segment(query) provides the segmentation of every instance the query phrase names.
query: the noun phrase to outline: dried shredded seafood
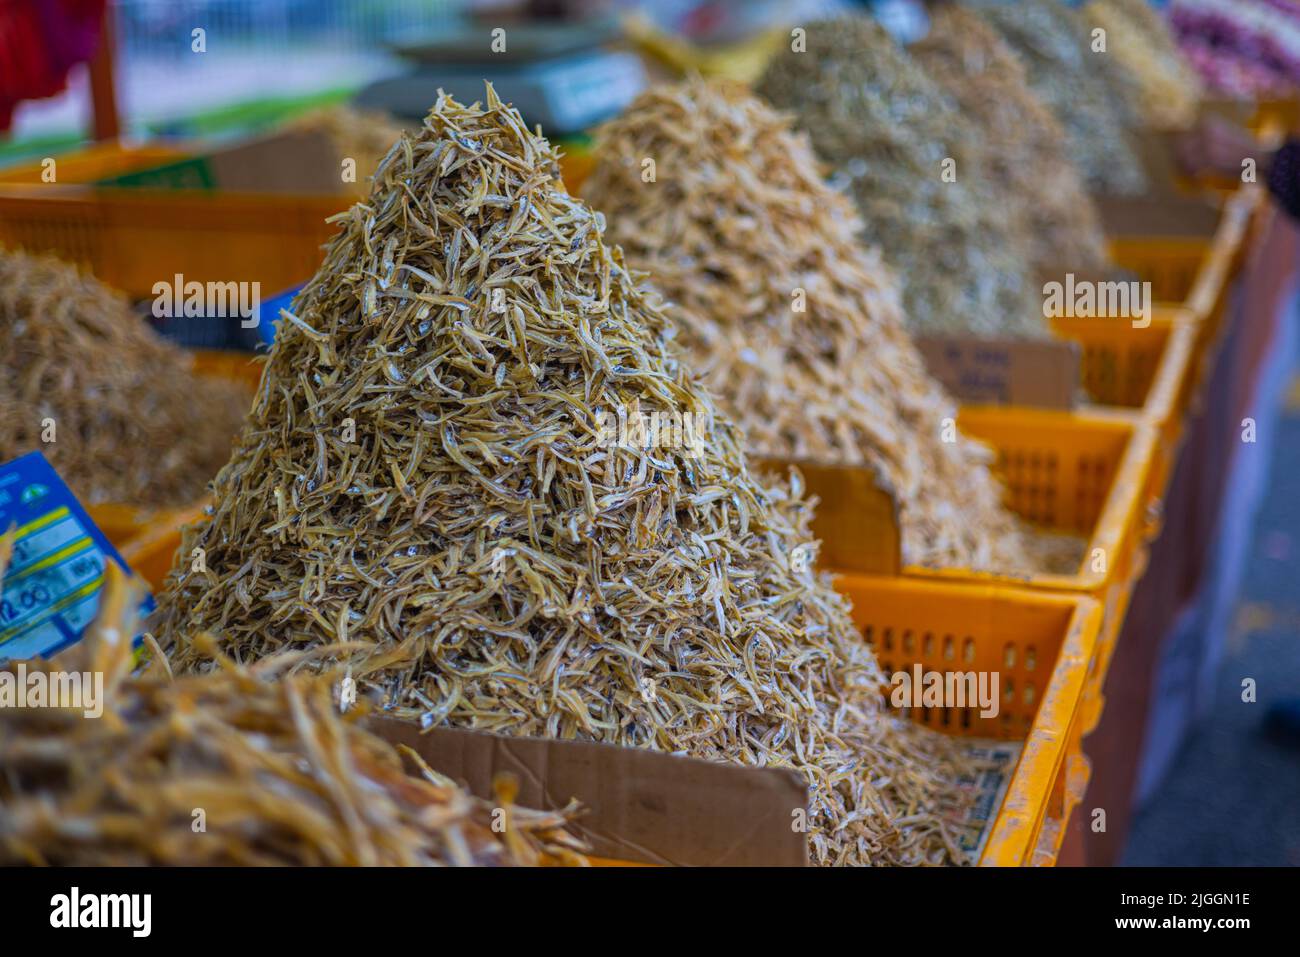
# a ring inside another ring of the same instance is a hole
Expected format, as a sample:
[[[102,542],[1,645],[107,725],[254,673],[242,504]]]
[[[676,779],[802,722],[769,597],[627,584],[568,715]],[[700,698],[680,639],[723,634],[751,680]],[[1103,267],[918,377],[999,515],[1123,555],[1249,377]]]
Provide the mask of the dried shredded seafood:
[[[809,141],[780,115],[739,86],[695,80],[645,91],[625,114],[598,130],[594,151],[596,165],[582,195],[608,217],[610,238],[621,245],[632,267],[650,273],[654,287],[680,308],[678,341],[686,361],[744,430],[749,454],[779,460],[869,466],[886,479],[900,502],[905,562],[1015,571],[1034,571],[1042,560],[1027,530],[1001,505],[1001,488],[990,473],[988,448],[962,438],[944,442],[944,428],[956,417],[956,406],[929,375],[904,326],[893,279],[875,251],[864,248],[854,236],[860,226],[851,203],[822,182]],[[642,180],[643,157],[656,160],[657,182]]]
[[[673,320],[629,275],[620,250],[605,243],[603,218],[564,189],[552,147],[488,88],[485,106],[441,97],[416,136],[405,136],[380,167],[371,197],[340,218],[342,230],[279,330],[246,430],[218,478],[212,514],[185,531],[181,557],[161,592],[154,627],[179,670],[209,666],[188,636],[208,630],[237,661],[346,641],[368,645],[346,661],[365,694],[375,694],[400,718],[506,734],[586,739],[750,765],[794,767],[809,782],[809,851],[817,863],[906,864],[964,861],[958,838],[968,797],[955,783],[965,764],[951,740],[885,711],[880,666],[855,630],[842,597],[791,554],[810,543],[809,510],[798,489],[766,484],[749,471],[736,429],[669,349]],[[621,412],[692,420],[698,443],[653,445],[605,434],[600,418]]]
[[[787,47],[771,61],[757,88],[770,102],[794,115],[797,126],[808,134],[818,155],[834,169],[834,183],[852,196],[865,224],[865,239],[881,248],[886,262],[899,272],[907,321],[916,331],[1037,337],[1046,335],[1039,291],[1027,268],[1029,238],[1020,232],[980,166],[979,133],[963,116],[955,103],[870,17],[851,16],[807,24],[807,50],[799,53]]]
[[[191,360],[179,349],[157,336],[120,296],[74,266],[49,257],[0,249],[0,462],[40,449],[81,500],[91,505],[112,502],[153,508],[189,505],[203,496],[206,485],[226,459],[249,402],[246,390],[236,383],[194,377]]]
[[[1171,130],[1186,129],[1194,125],[1198,114],[1201,84],[1195,70],[1185,61],[1167,24],[1141,0],[1095,0],[1084,7],[1083,14],[1089,28],[1101,27],[1106,31],[1107,50],[1136,81],[1138,102],[1143,119],[1149,126]]]
[[[1097,210],[1067,149],[1065,129],[1029,89],[1024,67],[997,33],[973,12],[951,4],[931,10],[929,34],[909,51],[931,77],[951,96],[979,131],[980,165],[1021,232],[1034,238],[1029,250],[1036,273],[1065,267],[1097,271],[1106,268],[1105,240]]]
[[[356,163],[357,176],[354,189],[361,196],[368,194],[370,179],[385,155],[401,134],[402,128],[390,115],[376,110],[364,110],[342,104],[335,104],[328,107],[312,111],[295,120],[291,126],[295,128],[324,131],[341,158],[352,158]]]
[[[582,864],[577,842],[563,829],[572,811],[548,813],[513,806],[513,783],[501,780],[497,803],[477,799],[407,755],[418,774],[407,771],[397,750],[356,722],[361,710],[340,716],[331,691],[339,676],[292,674],[303,657],[292,653],[244,668],[225,659],[214,673],[172,679],[158,663],[145,676],[129,677],[135,596],[111,563],[99,617],[84,640],[54,662],[22,663],[28,683],[36,672],[89,672],[104,675],[104,712],[95,718],[68,707],[0,708],[0,865],[382,865],[386,866]],[[17,679],[18,662],[2,667]]]
[[[1115,58],[1091,52],[1088,27],[1081,13],[1055,0],[1025,0],[1015,5],[981,0],[967,4],[977,10],[1019,56],[1027,72],[1030,87],[1067,130],[1069,152],[1093,191],[1121,195],[1137,195],[1146,189],[1146,177],[1126,128],[1136,117],[1129,111],[1136,108],[1135,81]]]

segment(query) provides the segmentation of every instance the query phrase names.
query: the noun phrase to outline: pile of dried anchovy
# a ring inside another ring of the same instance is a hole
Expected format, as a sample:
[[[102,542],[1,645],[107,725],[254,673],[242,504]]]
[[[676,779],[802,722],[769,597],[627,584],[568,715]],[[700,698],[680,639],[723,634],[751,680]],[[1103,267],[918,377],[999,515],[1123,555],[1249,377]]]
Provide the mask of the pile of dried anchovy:
[[[1030,90],[1043,101],[1067,130],[1069,152],[1093,191],[1123,195],[1140,194],[1146,187],[1145,174],[1125,128],[1137,117],[1128,109],[1136,104],[1136,83],[1114,56],[1091,52],[1088,27],[1081,13],[1055,0],[1024,0],[1018,4],[973,0],[967,3],[991,24],[1020,58],[1028,74]]]
[[[98,717],[56,708],[0,709],[0,864],[111,866],[134,865],[517,865],[584,863],[564,827],[567,813],[546,813],[510,806],[510,786],[503,781],[504,831],[494,829],[493,804],[471,796],[407,755],[422,773],[408,774],[396,749],[355,723],[358,712],[341,718],[332,695],[332,677],[287,674],[303,660],[294,653],[247,668],[226,661],[216,673],[173,680],[159,667],[142,677],[129,677],[135,598],[111,563],[100,614],[86,639],[57,660],[59,669],[105,674],[104,713]],[[33,661],[25,666],[30,674],[57,666]]]
[[[842,598],[791,553],[809,542],[809,509],[796,492],[767,486],[749,471],[736,429],[669,349],[673,320],[629,275],[619,249],[605,244],[603,218],[563,188],[552,147],[488,88],[486,107],[441,97],[417,135],[403,138],[380,167],[371,197],[341,217],[342,230],[278,333],[247,428],[218,478],[212,515],[189,529],[153,622],[177,669],[208,667],[189,635],[209,630],[238,661],[339,642],[365,642],[371,650],[347,659],[360,685],[402,717],[508,734],[587,739],[752,765],[792,767],[805,774],[810,793],[810,852],[816,862],[893,864],[958,861],[963,795],[953,784],[963,765],[951,740],[884,712],[880,666],[853,626]],[[675,426],[642,436],[610,427],[620,417]]]
[[[1069,153],[1064,128],[1029,88],[1024,68],[996,32],[972,12],[953,4],[931,10],[929,34],[909,52],[958,104],[980,133],[978,144],[982,168],[1023,234],[1034,237],[1028,251],[1036,271],[1053,271],[1063,267],[1101,271],[1106,265],[1105,239],[1096,208]]]
[[[1044,336],[1041,299],[1028,267],[1030,238],[1022,234],[980,166],[979,134],[950,98],[870,17],[850,16],[807,25],[806,52],[786,48],[769,64],[757,90],[778,107],[791,111],[799,128],[808,134],[819,156],[833,166],[836,185],[846,188],[858,205],[868,242],[881,248],[885,261],[899,272],[908,324],[918,331]]]
[[[1083,16],[1089,28],[1101,27],[1106,30],[1107,50],[1136,81],[1138,106],[1145,124],[1161,129],[1179,130],[1191,127],[1196,122],[1202,86],[1198,74],[1185,60],[1166,22],[1150,8],[1145,0],[1096,0],[1084,7]]]
[[[111,502],[148,507],[178,506],[196,502],[229,453],[249,401],[243,385],[206,379],[197,380],[184,353],[155,335],[124,299],[72,265],[54,259],[0,249],[0,462],[40,449],[83,502],[94,504]]]
[[[596,136],[596,165],[583,196],[608,217],[611,238],[622,245],[633,268],[647,270],[655,287],[681,308],[679,338],[686,360],[745,431],[749,453],[768,458],[873,467],[886,478],[901,502],[905,562],[1026,572],[1038,567],[1030,536],[1000,503],[1001,489],[988,470],[988,449],[969,440],[943,441],[944,424],[956,415],[955,405],[930,376],[905,329],[893,280],[875,252],[865,249],[855,237],[859,224],[851,203],[822,183],[808,139],[791,131],[788,121],[740,87],[697,81],[645,91],[622,117],[607,124]],[[643,157],[656,160],[656,182],[642,180]]]

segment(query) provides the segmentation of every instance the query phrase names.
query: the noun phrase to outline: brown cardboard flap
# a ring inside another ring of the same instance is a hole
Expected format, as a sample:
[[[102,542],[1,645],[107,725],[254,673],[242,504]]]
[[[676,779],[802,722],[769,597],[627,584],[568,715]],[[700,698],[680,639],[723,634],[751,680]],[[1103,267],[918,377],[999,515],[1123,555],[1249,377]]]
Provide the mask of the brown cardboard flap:
[[[1129,136],[1146,176],[1148,196],[1164,198],[1178,195],[1181,172],[1176,158],[1175,141],[1180,134],[1150,130],[1145,130]]]
[[[920,336],[916,342],[932,376],[940,381],[950,394],[965,402],[1015,405],[1064,409],[1073,408],[1077,401],[1080,379],[1080,351],[1077,343],[1057,339],[1029,340],[1006,338],[983,339],[971,336]]]
[[[342,193],[341,162],[328,134],[317,130],[291,130],[263,137],[213,152],[207,157],[216,185],[220,189],[243,192],[307,193]]]
[[[796,811],[807,807],[806,786],[798,773],[789,769],[755,768],[583,741],[502,736],[460,729],[434,728],[422,732],[415,724],[374,716],[367,721],[368,728],[393,743],[414,749],[433,769],[463,784],[473,795],[493,799],[492,782],[498,773],[509,772],[520,782],[518,804],[547,810],[562,808],[575,798],[585,810],[571,829],[589,844],[593,856],[662,865],[717,866],[806,866],[807,834],[794,829]]]
[[[769,473],[783,473],[794,464],[803,476],[807,490],[819,500],[814,513],[812,532],[821,543],[818,566],[844,572],[892,576],[900,573],[902,565],[899,509],[893,492],[872,470],[859,466],[831,466],[802,462],[793,463],[777,460],[758,460],[758,468]]]
[[[1253,99],[1233,99],[1218,97],[1202,98],[1199,107],[1199,114],[1202,119],[1213,117],[1230,122],[1243,129],[1248,127],[1256,112],[1258,106]]]
[[[1097,197],[1097,203],[1106,235],[1111,237],[1154,236],[1177,238],[1208,239],[1215,234],[1222,210],[1217,206],[1199,199],[1187,197],[1167,197],[1147,195],[1140,197],[1121,198]]]

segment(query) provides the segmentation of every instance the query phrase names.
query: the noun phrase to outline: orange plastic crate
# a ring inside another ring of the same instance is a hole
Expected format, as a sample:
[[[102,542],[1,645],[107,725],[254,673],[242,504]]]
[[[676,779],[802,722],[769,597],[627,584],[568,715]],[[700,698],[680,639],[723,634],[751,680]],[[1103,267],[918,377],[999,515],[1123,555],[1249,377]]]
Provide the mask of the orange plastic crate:
[[[0,184],[38,185],[45,186],[60,184],[88,184],[99,180],[180,160],[190,155],[184,150],[165,145],[128,146],[115,142],[99,143],[51,157],[55,160],[55,184],[46,183],[43,177],[45,170],[41,160],[25,163],[0,170]]]
[[[101,187],[74,184],[82,174],[89,180],[155,164],[162,157],[159,148],[132,151],[116,147],[60,160],[58,184],[39,184],[39,165],[12,172],[13,179],[0,175],[0,244],[53,253],[89,268],[100,280],[136,299],[152,298],[154,285],[181,273],[187,281],[260,282],[264,297],[299,284],[314,274],[322,259],[322,248],[338,231],[326,219],[351,207],[352,199],[341,195],[288,195]],[[590,155],[577,147],[562,159],[563,174],[580,183],[590,165]]]
[[[1188,305],[1213,244],[1209,237],[1112,236],[1107,239],[1109,258],[1118,267],[1134,274],[1140,282],[1151,282],[1153,299],[1158,303],[1180,306]]]
[[[1287,97],[1259,101],[1256,112],[1249,125],[1255,131],[1259,133],[1274,130],[1285,133],[1300,129],[1300,97]]]
[[[1206,236],[1136,235],[1112,236],[1107,240],[1111,259],[1119,267],[1135,274],[1139,280],[1152,283],[1152,295],[1156,302],[1183,307],[1202,326],[1198,345],[1203,351],[1216,336],[1225,311],[1232,283],[1243,261],[1251,225],[1262,204],[1262,194],[1257,186],[1245,185],[1224,200],[1222,213],[1214,233]]]
[[[1198,326],[1192,314],[1185,310],[1164,308],[1156,311],[1149,326],[1137,329],[1127,320],[1060,318],[1053,320],[1053,329],[1060,337],[1079,342],[1082,349],[1082,383],[1091,404],[1130,410],[1157,430],[1158,437],[1149,498],[1162,499],[1177,453],[1196,376]]]
[[[1244,262],[1252,224],[1262,204],[1263,192],[1255,186],[1245,186],[1230,198],[1225,205],[1224,215],[1214,236],[1209,254],[1188,301],[1188,307],[1203,323],[1201,338],[1203,342],[1212,342],[1218,337],[1227,313],[1233,284]]]
[[[1068,575],[1038,574],[1023,577],[959,570],[906,567],[905,574],[956,580],[1018,582],[1032,588],[1087,594],[1101,603],[1104,615],[1090,687],[1090,711],[1083,730],[1091,730],[1100,715],[1102,685],[1134,586],[1145,569],[1147,545],[1155,533],[1159,503],[1150,499],[1158,438],[1153,427],[1130,414],[1097,409],[1076,413],[984,407],[962,409],[958,425],[965,434],[988,443],[997,453],[997,469],[1007,483],[1007,506],[1026,519],[1041,526],[1083,535],[1089,542],[1079,571]]]
[[[963,407],[957,419],[962,432],[989,445],[996,454],[996,468],[1006,482],[1008,507],[1034,524],[1083,536],[1087,545],[1081,566],[1070,574],[1024,574],[904,564],[898,575],[915,580],[979,583],[1088,596],[1101,604],[1103,615],[1095,659],[1089,671],[1084,732],[1091,731],[1101,714],[1104,677],[1135,585],[1145,568],[1147,545],[1157,529],[1159,503],[1151,500],[1157,441],[1156,429],[1132,411],[1099,409],[1072,412],[991,406]],[[833,572],[858,572],[881,567],[879,528],[896,520],[877,514],[884,504],[868,471],[850,469],[805,469],[807,488],[820,499],[811,530],[823,543],[822,553]],[[865,556],[861,565],[843,556]],[[856,497],[862,488],[871,489],[865,497]]]
[[[63,185],[30,186],[0,185],[0,243],[53,254],[88,267],[100,280],[136,299],[152,298],[154,285],[181,273],[187,281],[260,282],[264,296],[295,285],[314,273],[321,259],[321,248],[337,231],[326,219],[349,206],[347,197],[228,194],[181,190],[118,189]]]
[[[1023,751],[978,863],[982,865],[1018,866],[1054,864],[1071,811],[1081,799],[1091,770],[1080,746],[1088,715],[1086,697],[1089,667],[1095,659],[1102,618],[1101,608],[1093,599],[1004,587],[974,587],[868,576],[839,575],[835,586],[853,602],[853,619],[888,674],[920,664],[926,671],[998,671],[1002,696],[999,716],[983,719],[976,709],[912,709],[911,720],[947,734],[1023,741]]]

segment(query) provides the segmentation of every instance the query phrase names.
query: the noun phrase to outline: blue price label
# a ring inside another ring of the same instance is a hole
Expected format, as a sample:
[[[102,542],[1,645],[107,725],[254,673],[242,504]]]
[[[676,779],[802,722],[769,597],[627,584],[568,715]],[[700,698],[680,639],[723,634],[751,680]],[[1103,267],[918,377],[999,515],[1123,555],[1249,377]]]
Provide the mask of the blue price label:
[[[112,561],[130,573],[118,552],[95,525],[63,481],[40,452],[34,452],[0,466],[0,533],[14,529],[13,553],[0,588],[0,661],[50,656],[80,640],[98,610],[106,562]],[[141,617],[154,610],[153,598],[147,594],[140,607]]]

